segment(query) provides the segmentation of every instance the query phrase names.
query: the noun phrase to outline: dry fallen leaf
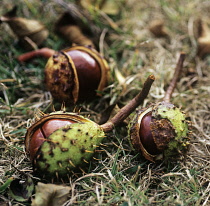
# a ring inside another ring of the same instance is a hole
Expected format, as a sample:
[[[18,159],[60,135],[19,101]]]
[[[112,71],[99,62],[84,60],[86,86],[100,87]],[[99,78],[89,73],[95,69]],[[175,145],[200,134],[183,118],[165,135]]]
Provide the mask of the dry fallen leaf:
[[[68,199],[71,188],[66,186],[51,184],[46,184],[39,182],[38,183],[36,187],[35,197],[32,201],[32,205],[30,206],[60,206],[65,203]]]
[[[207,23],[203,21],[200,19],[199,21],[198,19],[197,25],[197,29],[196,27],[198,37],[197,40],[198,47],[198,51],[197,53],[199,57],[203,58],[205,55],[210,54],[210,29]]]
[[[34,184],[32,179],[28,176],[27,176],[26,180],[22,181],[24,180],[18,179],[14,179],[11,183],[9,189],[9,193],[12,198],[19,202],[27,202],[31,197],[33,193],[34,189]]]
[[[42,44],[44,40],[48,37],[48,31],[43,24],[38,21],[24,18],[16,16],[17,9],[16,5],[14,8],[2,16],[0,18],[0,23],[4,23],[3,22],[7,23],[10,27],[11,29],[18,38],[20,42],[20,43],[24,48],[28,50],[35,49],[40,45]]]
[[[55,24],[55,32],[60,35],[72,44],[75,44],[85,46],[90,46],[94,48],[95,46],[94,44],[95,40],[99,38],[99,34],[95,27],[91,22],[90,17],[89,19],[89,14],[80,7],[74,4],[67,4],[65,5],[66,11],[62,13]]]
[[[149,26],[149,30],[155,37],[160,38],[165,37],[163,38],[169,37],[168,31],[167,30],[165,26],[164,25],[164,21],[160,20],[154,20],[154,22],[153,20]]]

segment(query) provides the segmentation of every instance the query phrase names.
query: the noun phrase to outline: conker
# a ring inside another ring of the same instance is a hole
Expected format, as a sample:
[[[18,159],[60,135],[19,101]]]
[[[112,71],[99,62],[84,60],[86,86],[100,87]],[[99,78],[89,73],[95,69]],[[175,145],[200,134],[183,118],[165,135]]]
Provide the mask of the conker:
[[[130,127],[130,139],[133,146],[137,151],[142,153],[145,158],[153,162],[160,159],[170,160],[185,156],[190,144],[189,131],[189,125],[184,113],[178,108],[174,104],[170,103],[170,99],[177,82],[180,73],[182,69],[185,57],[185,53],[181,53],[175,70],[174,75],[166,91],[163,101],[152,105],[145,109],[139,109],[135,117],[131,122]]]
[[[68,113],[63,111],[59,111],[44,115],[29,128],[28,129],[25,138],[25,143],[26,151],[29,155],[31,161],[33,165],[34,172],[39,176],[44,177],[48,179],[51,178],[52,182],[56,178],[57,180],[64,179],[68,176],[68,174],[79,169],[83,164],[87,164],[90,158],[92,157],[97,145],[101,142],[105,135],[102,129],[97,124],[90,120],[82,116],[75,113]]]
[[[105,59],[95,50],[89,47],[79,46],[75,46],[55,53],[48,61],[45,68],[45,83],[48,89],[56,100],[73,103],[80,101],[84,101],[92,99],[95,95],[99,95],[106,85],[107,85],[109,68],[107,63]]]
[[[159,159],[163,159],[163,158],[167,160],[171,158],[177,158],[180,154],[184,155],[187,151],[190,143],[189,140],[189,131],[188,122],[185,117],[185,114],[181,112],[179,108],[175,107],[173,104],[169,103],[163,101],[152,106],[144,110],[139,110],[135,118],[132,123],[130,130],[131,143],[136,150],[141,152],[145,158],[153,162]]]
[[[139,130],[139,136],[142,143],[143,146],[144,144],[144,147],[149,153],[153,155],[157,154],[161,153],[160,152],[155,144],[152,133],[150,126],[153,120],[152,119],[152,112],[149,112],[142,118],[141,123]]]
[[[71,123],[76,123],[76,121],[69,119],[63,119],[61,115],[59,119],[59,117],[45,120],[41,123],[39,123],[39,127],[37,127],[35,132],[31,135],[30,143],[27,144],[26,149],[30,154],[30,159],[33,160],[38,149],[45,140],[50,135],[56,130],[66,125],[73,124]]]

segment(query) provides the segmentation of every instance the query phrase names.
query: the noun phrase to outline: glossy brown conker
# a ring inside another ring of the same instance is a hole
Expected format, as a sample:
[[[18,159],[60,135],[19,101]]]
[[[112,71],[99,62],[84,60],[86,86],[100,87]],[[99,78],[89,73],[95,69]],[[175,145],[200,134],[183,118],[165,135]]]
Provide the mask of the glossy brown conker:
[[[188,122],[185,117],[184,113],[181,112],[179,108],[176,107],[172,104],[164,101],[158,103],[143,110],[139,110],[131,123],[130,132],[130,136],[131,142],[135,150],[140,151],[145,158],[153,162],[160,159],[172,159],[185,154],[189,147],[189,138],[188,134],[189,132],[188,126]]]
[[[96,95],[101,93],[97,91],[102,91],[107,84],[109,67],[105,59],[95,50],[91,48],[82,46],[75,46],[56,53],[49,59],[47,64],[45,68],[45,83],[48,89],[56,100],[73,103],[80,101],[84,101],[92,99]]]
[[[36,130],[33,131],[35,132],[31,135],[29,144],[28,145],[26,148],[30,155],[30,159],[33,160],[38,150],[43,142],[46,141],[46,138],[55,131],[60,128],[66,125],[72,124],[77,122],[67,119],[49,119],[42,123],[37,126]]]
[[[52,182],[55,178],[59,181],[68,178],[70,173],[71,175],[73,171],[76,171],[88,163],[88,162],[93,156],[96,149],[105,136],[105,135],[101,127],[97,124],[89,119],[75,113],[71,113],[63,111],[59,111],[57,112],[53,112],[49,114],[44,114],[33,124],[27,130],[25,137],[25,143],[26,151],[29,156],[32,163],[33,167],[34,174],[43,177],[47,179],[50,178]]]
[[[153,136],[151,129],[152,116],[152,112],[147,113],[142,119],[139,131],[139,137],[140,135],[141,142],[144,147],[150,154],[155,155],[162,153],[158,150],[158,149],[154,141]]]

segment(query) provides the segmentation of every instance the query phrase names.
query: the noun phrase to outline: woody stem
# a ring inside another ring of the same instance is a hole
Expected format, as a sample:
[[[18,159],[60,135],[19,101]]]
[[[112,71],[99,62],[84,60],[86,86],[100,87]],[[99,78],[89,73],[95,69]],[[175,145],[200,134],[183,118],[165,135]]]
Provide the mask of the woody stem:
[[[36,57],[41,57],[48,58],[52,56],[55,52],[56,51],[49,48],[42,48],[40,49],[28,52],[18,56],[17,58],[19,60],[17,61],[24,62],[28,61]]]
[[[178,62],[177,63],[173,77],[165,93],[164,99],[163,99],[164,101],[169,103],[172,95],[177,83],[179,77],[183,67],[183,63],[185,59],[186,54],[183,52],[181,52],[179,58]]]
[[[150,75],[145,82],[141,91],[126,105],[122,108],[120,110],[116,115],[107,122],[103,124],[100,126],[103,130],[105,132],[109,132],[115,128],[113,127],[115,127],[128,117],[139,105],[143,103],[144,100],[147,96],[150,90],[151,86],[155,79],[155,77],[154,75]]]

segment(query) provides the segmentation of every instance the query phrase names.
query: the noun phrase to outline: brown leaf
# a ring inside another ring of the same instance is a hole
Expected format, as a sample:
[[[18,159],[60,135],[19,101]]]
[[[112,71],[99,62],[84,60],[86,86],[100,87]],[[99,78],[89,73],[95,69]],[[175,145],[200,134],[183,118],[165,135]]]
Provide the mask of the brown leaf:
[[[44,40],[48,37],[49,32],[48,31],[43,24],[36,20],[26,19],[27,18],[17,17],[16,15],[17,7],[14,7],[13,9],[2,16],[0,18],[0,23],[2,23],[4,22],[8,24],[12,30],[19,40],[22,46],[26,49],[30,50],[32,49],[36,49],[36,47],[42,44]]]
[[[210,54],[210,29],[207,23],[203,21],[200,18],[197,22],[196,28],[198,37],[197,39],[198,49],[197,53],[199,57],[203,58],[204,57],[208,54]]]
[[[35,197],[32,201],[32,206],[59,206],[65,203],[68,199],[71,188],[66,186],[51,184],[46,184],[39,182],[37,183]]]
[[[66,7],[66,11],[62,14],[58,20],[55,25],[55,32],[62,36],[63,37],[72,44],[75,44],[83,46],[90,46],[94,48],[95,46],[94,44],[95,38],[99,38],[99,33],[95,30],[94,29],[89,17],[88,16],[82,9],[73,4],[67,4]]]
[[[24,202],[28,201],[31,197],[33,193],[34,189],[34,184],[32,179],[28,176],[24,181],[20,179],[15,179],[11,182],[10,186],[9,191],[10,196],[16,200],[16,201],[20,202]]]
[[[155,37],[160,38],[165,37],[163,38],[169,37],[168,31],[167,30],[165,26],[164,25],[164,21],[160,20],[154,20],[154,22],[153,20],[149,26],[149,30]]]

